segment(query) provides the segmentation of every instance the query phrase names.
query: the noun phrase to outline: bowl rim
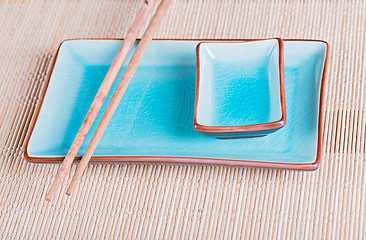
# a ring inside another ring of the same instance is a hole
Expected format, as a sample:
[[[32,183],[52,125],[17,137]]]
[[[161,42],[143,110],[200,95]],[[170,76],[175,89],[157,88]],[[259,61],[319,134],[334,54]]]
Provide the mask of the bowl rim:
[[[284,75],[284,64],[283,57],[284,53],[283,46],[283,40],[280,38],[269,38],[267,39],[263,39],[243,41],[222,41],[212,42],[204,41],[199,43],[196,47],[196,85],[195,96],[194,113],[193,126],[196,131],[204,133],[236,133],[240,132],[243,133],[258,132],[272,130],[276,130],[282,128],[286,123],[286,107],[285,98]],[[277,121],[258,124],[243,125],[237,126],[211,126],[199,124],[197,120],[199,96],[200,76],[200,49],[203,44],[231,43],[244,43],[261,41],[265,41],[267,40],[277,40],[278,44],[279,56],[279,82],[281,113],[281,118]]]

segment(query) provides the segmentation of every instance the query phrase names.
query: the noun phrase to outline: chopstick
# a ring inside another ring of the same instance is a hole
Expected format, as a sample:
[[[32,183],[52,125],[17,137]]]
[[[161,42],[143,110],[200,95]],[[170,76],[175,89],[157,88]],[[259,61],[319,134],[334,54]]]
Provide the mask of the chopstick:
[[[100,140],[111,119],[121,100],[142,58],[150,43],[164,16],[167,11],[172,0],[162,0],[157,9],[150,23],[138,45],[130,61],[127,66],[123,75],[114,93],[90,142],[79,164],[71,182],[67,190],[66,194],[69,195],[73,192],[74,189],[77,185],[88,163]]]
[[[119,72],[142,27],[153,7],[155,0],[145,0],[137,16],[129,30],[126,37],[122,43],[101,85],[84,120],[68,152],[46,196],[46,201],[51,201],[56,193],[64,177],[69,170],[73,161],[94,121]]]

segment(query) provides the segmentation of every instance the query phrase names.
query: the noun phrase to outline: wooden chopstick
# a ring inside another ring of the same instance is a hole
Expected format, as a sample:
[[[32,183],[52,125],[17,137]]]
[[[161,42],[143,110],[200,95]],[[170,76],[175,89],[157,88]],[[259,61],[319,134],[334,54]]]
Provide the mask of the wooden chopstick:
[[[88,163],[100,140],[123,96],[140,62],[141,61],[146,50],[167,11],[172,0],[162,0],[151,21],[148,27],[138,45],[119,83],[95,132],[79,164],[71,182],[67,190],[66,194],[69,195],[71,194],[78,183]]]
[[[69,170],[73,161],[83,142],[94,121],[120,70],[141,29],[153,7],[155,0],[145,0],[135,20],[130,28],[109,69],[98,91],[86,116],[70,148],[48,192],[46,196],[46,201],[51,201],[60,185],[64,177]]]

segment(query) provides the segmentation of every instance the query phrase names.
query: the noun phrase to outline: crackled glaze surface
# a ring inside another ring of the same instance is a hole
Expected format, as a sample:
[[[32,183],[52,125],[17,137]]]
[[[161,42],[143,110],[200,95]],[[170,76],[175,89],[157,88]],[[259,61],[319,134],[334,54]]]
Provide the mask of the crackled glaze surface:
[[[279,52],[279,46],[277,38],[268,40],[236,43],[221,42],[215,43],[203,43],[199,45],[199,96],[197,106],[197,123],[206,126],[244,126],[279,121],[282,117],[280,97]]]
[[[214,158],[284,163],[311,163],[315,161],[317,150],[319,95],[327,44],[320,42],[289,41],[284,43],[285,83],[287,114],[287,124],[277,132],[261,138],[229,140],[220,140],[200,134],[192,128],[193,118],[195,83],[195,49],[197,41],[156,40],[152,42],[104,135],[95,152],[95,156],[172,156]],[[63,42],[42,107],[27,148],[29,156],[42,157],[65,156],[79,128],[113,58],[121,43],[119,40],[76,40]],[[105,103],[78,154],[82,155],[106,107]]]

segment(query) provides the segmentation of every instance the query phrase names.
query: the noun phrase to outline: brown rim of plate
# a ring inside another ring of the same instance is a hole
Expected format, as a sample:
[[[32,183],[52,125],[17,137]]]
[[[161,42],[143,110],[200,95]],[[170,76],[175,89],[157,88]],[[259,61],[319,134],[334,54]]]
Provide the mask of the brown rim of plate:
[[[318,135],[317,144],[317,152],[315,161],[312,163],[303,163],[299,164],[293,163],[282,163],[266,162],[246,160],[217,159],[211,158],[187,157],[165,156],[91,156],[91,162],[112,163],[135,164],[154,164],[197,164],[220,165],[265,168],[286,169],[299,170],[314,170],[318,168],[321,159],[322,151],[323,120],[325,81],[328,69],[329,53],[329,44],[323,40],[301,39],[283,39],[283,41],[300,41],[321,42],[326,44],[326,54],[321,82],[319,101]],[[123,40],[123,38],[76,38],[74,39],[67,39],[61,42],[58,48],[49,73],[46,82],[42,97],[41,102],[37,107],[31,121],[31,123],[26,136],[24,151],[24,157],[28,162],[37,163],[61,163],[65,157],[37,157],[29,156],[27,148],[31,135],[33,131],[41,109],[58,56],[61,45],[66,41],[81,40]],[[263,40],[261,39],[165,39],[153,39],[156,40],[191,41],[248,41]],[[81,157],[76,157],[75,162],[80,161]]]
[[[199,52],[201,44],[206,43],[213,43],[211,42],[201,42],[197,45],[196,50],[196,86],[195,95],[194,114],[193,125],[195,130],[199,132],[206,133],[244,133],[265,131],[269,130],[273,130],[281,128],[286,124],[286,107],[285,98],[284,75],[283,48],[283,43],[282,39],[278,38],[271,38],[263,40],[277,40],[278,44],[279,52],[279,80],[281,113],[281,117],[278,121],[264,123],[260,124],[256,124],[237,126],[210,126],[199,124],[197,121],[197,110],[199,94],[200,76],[200,59],[199,61],[200,56]],[[237,41],[239,42],[231,41],[218,41],[218,43],[243,43],[243,41]],[[246,42],[264,41],[262,40],[251,40]]]

